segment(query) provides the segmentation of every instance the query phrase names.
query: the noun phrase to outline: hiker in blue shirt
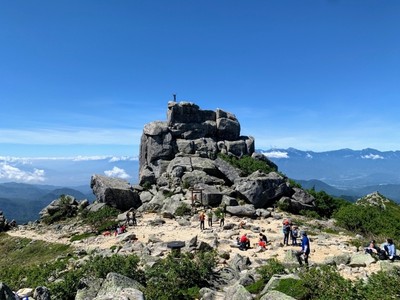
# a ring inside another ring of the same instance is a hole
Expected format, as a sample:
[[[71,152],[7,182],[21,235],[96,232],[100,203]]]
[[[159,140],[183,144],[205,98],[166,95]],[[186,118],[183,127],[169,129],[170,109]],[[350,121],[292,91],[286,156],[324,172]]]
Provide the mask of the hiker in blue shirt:
[[[304,264],[302,262],[301,256],[303,255],[305,264],[308,266],[308,259],[310,252],[310,247],[309,238],[307,237],[307,233],[304,231],[302,231],[301,234],[302,237],[301,242],[301,250],[296,253],[296,256],[299,263],[300,265]]]
[[[389,259],[389,260],[394,261],[396,254],[396,249],[392,239],[388,238],[386,243],[384,244],[384,248],[386,252]]]

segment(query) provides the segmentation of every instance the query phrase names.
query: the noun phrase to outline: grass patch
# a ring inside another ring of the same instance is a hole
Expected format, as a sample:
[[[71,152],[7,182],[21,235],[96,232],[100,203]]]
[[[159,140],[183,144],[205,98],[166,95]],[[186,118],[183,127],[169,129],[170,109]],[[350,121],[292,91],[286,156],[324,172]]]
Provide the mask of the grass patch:
[[[247,291],[251,293],[252,294],[259,294],[263,289],[265,285],[265,283],[263,279],[260,279],[245,287]]]
[[[27,266],[36,265],[47,262],[54,259],[55,257],[64,256],[72,253],[72,249],[68,245],[62,244],[50,243],[38,240],[32,240],[25,238],[18,238],[9,236],[5,233],[0,233],[0,270],[10,265]]]
[[[286,278],[288,279],[283,279],[279,280],[277,287],[274,289],[283,293],[296,299],[306,299],[307,292],[303,285],[301,280],[296,279],[292,278]]]
[[[87,232],[87,233],[78,234],[74,235],[70,238],[70,242],[78,241],[86,239],[93,236],[96,236],[96,234],[91,232]]]

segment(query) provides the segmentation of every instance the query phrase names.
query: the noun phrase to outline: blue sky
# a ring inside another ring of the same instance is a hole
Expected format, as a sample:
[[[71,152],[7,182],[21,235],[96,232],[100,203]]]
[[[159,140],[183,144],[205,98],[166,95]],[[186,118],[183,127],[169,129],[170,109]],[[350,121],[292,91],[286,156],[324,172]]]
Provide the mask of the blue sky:
[[[400,20],[400,1],[333,1],[267,1],[202,0],[116,1],[91,0],[79,1],[15,1],[2,1],[0,13],[0,156],[57,157],[106,155],[137,156],[143,126],[148,122],[166,119],[167,103],[176,92],[179,100],[193,101],[205,110],[220,108],[235,114],[241,123],[242,134],[255,136],[256,148],[264,149],[293,147],[303,150],[324,151],[345,148],[357,149],[400,150]]]

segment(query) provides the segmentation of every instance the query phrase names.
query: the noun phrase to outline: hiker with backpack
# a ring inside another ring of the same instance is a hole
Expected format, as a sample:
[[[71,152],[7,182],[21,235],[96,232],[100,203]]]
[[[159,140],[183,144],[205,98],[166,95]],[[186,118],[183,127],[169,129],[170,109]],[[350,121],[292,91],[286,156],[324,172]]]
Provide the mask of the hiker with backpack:
[[[296,246],[298,245],[297,240],[298,236],[299,238],[299,233],[298,226],[293,225],[291,231],[291,236],[292,246]]]
[[[284,245],[288,246],[289,240],[289,236],[291,232],[291,222],[287,219],[286,218],[283,222],[283,226],[282,229],[284,236],[283,245]]]
[[[369,245],[367,246],[369,247],[364,248],[366,254],[367,253],[372,255],[373,254],[378,254],[380,251],[380,249],[376,244],[375,240],[371,240]]]
[[[301,243],[301,250],[296,253],[296,256],[300,266],[303,264],[301,257],[302,256],[303,256],[305,264],[308,266],[308,260],[310,252],[310,244],[308,236],[307,238],[307,233],[304,231],[302,231],[301,234],[302,238]]]

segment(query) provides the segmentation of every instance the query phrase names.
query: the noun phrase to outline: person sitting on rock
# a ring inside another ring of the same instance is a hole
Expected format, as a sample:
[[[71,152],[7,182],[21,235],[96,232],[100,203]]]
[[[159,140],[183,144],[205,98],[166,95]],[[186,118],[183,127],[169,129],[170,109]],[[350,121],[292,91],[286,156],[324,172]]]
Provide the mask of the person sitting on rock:
[[[239,249],[242,250],[246,250],[250,248],[250,241],[248,237],[247,238],[247,234],[243,234],[241,238],[240,239],[240,245]]]
[[[259,240],[258,245],[260,248],[265,250],[266,248],[266,241],[262,239],[264,238],[260,237]]]
[[[388,238],[386,243],[384,245],[384,249],[389,259],[389,260],[394,261],[396,254],[396,249],[392,239],[390,238]]]
[[[376,244],[375,240],[371,240],[368,246],[368,247],[364,247],[365,253],[370,254],[378,254],[380,250],[380,249]]]
[[[262,233],[260,233],[259,236],[260,236],[260,240],[264,241],[266,245],[268,241],[266,235]]]
[[[245,220],[241,220],[239,223],[239,229],[243,229],[246,224],[246,221]]]

